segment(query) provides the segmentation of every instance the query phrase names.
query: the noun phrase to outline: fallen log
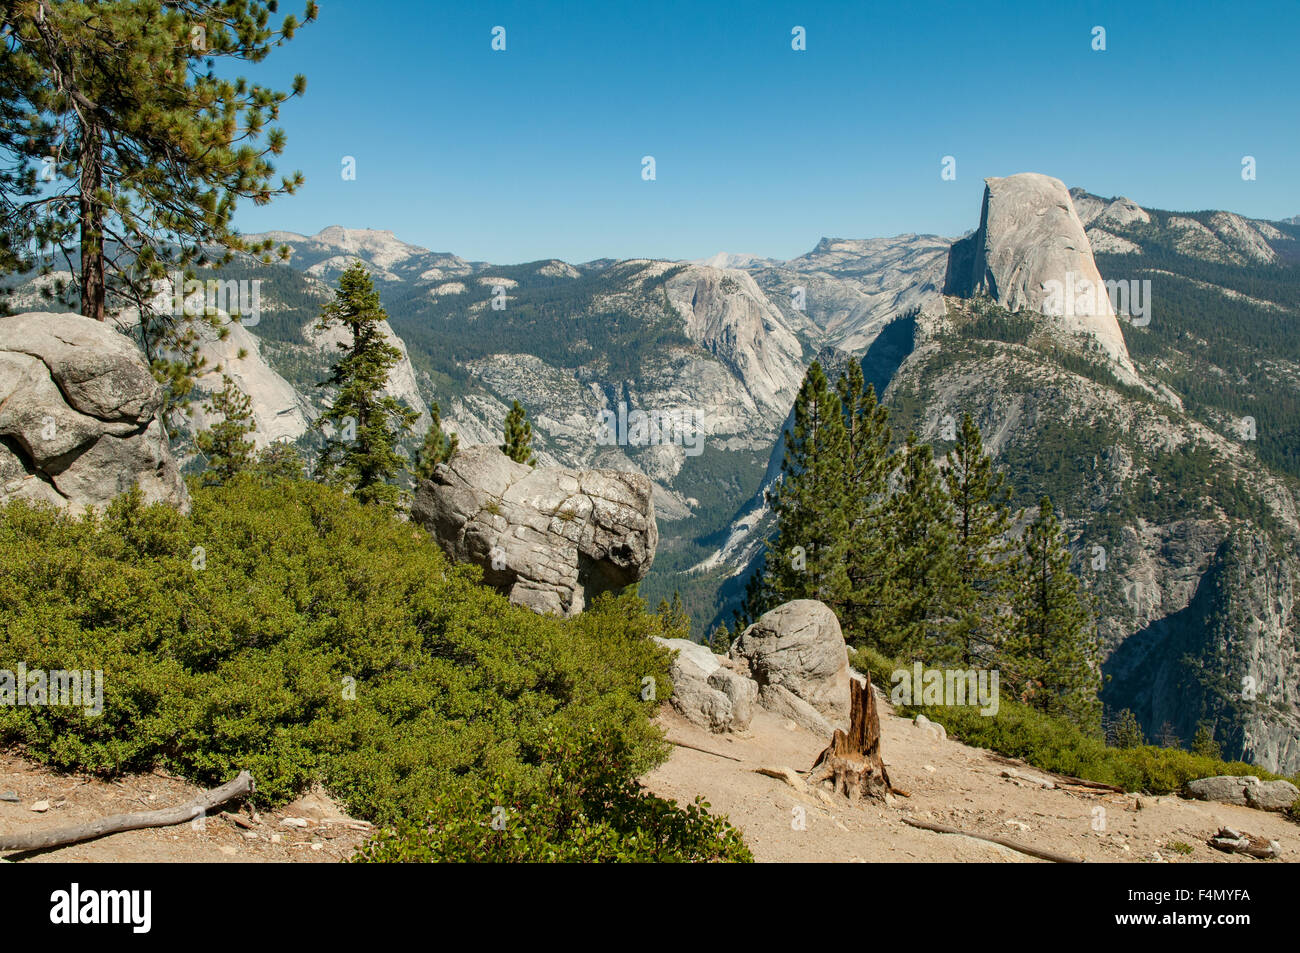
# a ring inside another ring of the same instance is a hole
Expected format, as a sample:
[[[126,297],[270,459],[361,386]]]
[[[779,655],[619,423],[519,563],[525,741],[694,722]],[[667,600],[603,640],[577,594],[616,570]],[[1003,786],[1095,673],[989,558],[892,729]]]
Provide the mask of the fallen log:
[[[787,767],[760,767],[755,769],[755,773],[781,780],[796,790],[802,793],[808,793],[807,783],[797,772]]]
[[[712,755],[718,757],[743,763],[743,759],[690,744],[682,742],[670,738],[666,739],[670,744]]]
[[[1258,859],[1271,859],[1279,856],[1281,850],[1279,842],[1225,827],[1219,829],[1218,833],[1207,841],[1209,846],[1228,853],[1242,853]]]
[[[996,844],[1027,855],[1058,863],[1084,863],[1081,859],[1019,843],[1010,839],[978,834],[945,825],[903,817],[903,822],[910,826],[939,833],[961,835]]]
[[[185,804],[153,811],[114,815],[93,822],[8,835],[0,835],[0,852],[40,850],[65,846],[125,831],[177,825],[204,815],[220,805],[253,792],[255,783],[249,771],[242,771],[235,779],[220,787],[203,793]]]
[[[989,752],[987,756],[990,760],[1017,769],[1028,767],[1061,785],[1074,786],[1120,794],[1127,793],[1123,788],[1106,783],[1093,781],[1048,770],[1035,767],[1023,761]]]
[[[1124,788],[1100,782],[1097,782],[1075,777],[1047,772],[1061,783],[1070,786],[1121,794],[1127,793]]]

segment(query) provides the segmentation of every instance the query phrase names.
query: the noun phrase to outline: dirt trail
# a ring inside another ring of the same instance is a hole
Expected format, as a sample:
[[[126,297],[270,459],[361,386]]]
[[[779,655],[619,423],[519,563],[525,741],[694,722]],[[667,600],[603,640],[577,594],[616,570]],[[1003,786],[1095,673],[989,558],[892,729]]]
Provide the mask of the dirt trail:
[[[27,855],[4,854],[2,858],[31,862],[336,862],[349,857],[369,833],[355,828],[328,797],[313,792],[276,811],[254,815],[242,803],[204,819],[200,828],[188,823],[170,827],[124,832],[80,844]],[[16,833],[90,821],[110,815],[154,810],[186,803],[201,791],[197,786],[160,774],[131,775],[112,782],[75,775],[64,775],[12,755],[0,753],[0,797],[13,793],[19,802],[0,799],[0,833]],[[306,828],[280,825],[286,816],[307,821]],[[42,800],[50,805],[43,813],[31,809]],[[241,826],[231,818],[236,813],[249,827]]]
[[[1281,861],[1300,861],[1300,826],[1279,815],[1231,805],[1185,800],[1176,796],[1152,797],[1045,788],[1032,780],[1051,776],[1023,763],[950,740],[882,711],[883,753],[893,784],[911,793],[890,806],[874,802],[852,803],[841,797],[800,792],[783,780],[758,774],[757,767],[808,769],[829,739],[817,737],[770,713],[757,710],[749,733],[716,735],[694,726],[665,706],[659,720],[670,738],[742,759],[742,764],[678,746],[669,761],[642,779],[653,793],[688,804],[698,793],[740,828],[757,862],[930,862],[934,861],[1043,862],[1006,848],[967,837],[923,831],[903,824],[903,816],[938,823],[989,836],[997,836],[1092,862],[1226,862],[1262,863],[1240,855],[1229,855],[1209,847],[1205,841],[1224,825],[1281,842]],[[1174,850],[1175,842],[1191,846],[1189,855]],[[1010,767],[1021,778],[1002,777]],[[796,828],[801,807],[804,830]]]

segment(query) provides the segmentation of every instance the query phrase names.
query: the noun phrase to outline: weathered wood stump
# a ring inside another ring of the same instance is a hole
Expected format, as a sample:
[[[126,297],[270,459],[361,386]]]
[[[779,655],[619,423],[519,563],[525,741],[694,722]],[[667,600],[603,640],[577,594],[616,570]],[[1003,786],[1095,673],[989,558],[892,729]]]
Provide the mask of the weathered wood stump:
[[[847,733],[841,729],[835,729],[830,744],[817,758],[807,780],[811,786],[830,779],[836,791],[850,798],[884,798],[892,789],[880,750],[881,731],[878,711],[872,688],[854,679],[850,683],[850,727]]]

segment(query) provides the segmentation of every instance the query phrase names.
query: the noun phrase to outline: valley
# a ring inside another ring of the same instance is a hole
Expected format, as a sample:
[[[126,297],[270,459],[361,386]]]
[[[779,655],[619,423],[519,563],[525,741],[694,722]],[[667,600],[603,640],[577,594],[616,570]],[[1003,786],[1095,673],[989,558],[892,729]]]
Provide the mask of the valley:
[[[311,236],[275,231],[251,237],[287,244],[288,264],[238,270],[262,281],[262,318],[208,344],[206,354],[252,396],[259,444],[286,439],[311,448],[333,342],[311,328],[333,278],[358,260],[374,275],[403,357],[388,390],[422,415],[404,450],[414,455],[433,402],[462,445],[496,442],[511,401],[522,401],[533,423],[538,460],[546,465],[637,470],[651,477],[662,542],[650,575],[639,587],[652,606],[679,593],[698,640],[731,621],[773,521],[761,497],[779,473],[782,435],[803,370],[816,357],[830,368],[859,360],[890,411],[898,439],[911,428],[943,454],[943,422],[971,412],[1025,507],[1049,493],[1063,514],[1076,570],[1096,598],[1105,654],[1107,712],[1132,709],[1150,736],[1164,731],[1186,742],[1207,718],[1230,753],[1285,772],[1300,768],[1300,669],[1292,594],[1300,566],[1296,494],[1300,438],[1300,225],[1252,221],[1228,212],[1177,213],[1145,208],[1126,198],[1106,199],[1076,188],[1067,196],[1088,244],[1075,265],[1052,260],[1041,266],[1061,275],[1089,268],[1109,283],[1149,282],[1149,298],[1102,320],[1100,340],[1086,322],[1065,333],[1036,310],[1041,300],[960,276],[980,230],[958,241],[918,234],[882,239],[822,239],[811,252],[787,262],[725,253],[697,262],[633,260],[496,265],[412,246],[390,232],[331,227]],[[677,421],[681,434],[671,440],[627,439],[626,419],[639,414]],[[10,307],[37,302],[38,279],[16,289]],[[1043,238],[1012,234],[1008,255]],[[181,425],[191,431],[205,424],[201,411]],[[1256,685],[1258,699],[1243,699],[1240,685]],[[220,381],[215,371],[199,382],[210,390]]]

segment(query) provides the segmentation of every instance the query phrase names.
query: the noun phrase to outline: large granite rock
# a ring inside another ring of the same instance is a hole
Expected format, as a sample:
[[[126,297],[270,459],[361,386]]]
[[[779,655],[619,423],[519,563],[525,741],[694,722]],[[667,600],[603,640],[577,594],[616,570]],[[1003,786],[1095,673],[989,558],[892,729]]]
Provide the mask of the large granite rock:
[[[650,482],[643,474],[609,470],[573,470],[557,467],[530,467],[512,461],[492,445],[479,445],[462,450],[418,487],[412,506],[412,518],[431,532],[451,558],[481,565],[485,581],[509,596],[512,601],[540,612],[571,616],[581,612],[590,596],[637,582],[648,573],[658,540]]]
[[[732,659],[713,653],[707,646],[684,639],[656,639],[657,642],[676,653],[668,671],[674,687],[672,705],[688,720],[712,731],[744,731],[749,727],[758,694],[758,685],[746,675]]]
[[[164,502],[188,510],[188,496],[158,416],[162,403],[161,391],[133,342],[106,324],[74,314],[31,312],[0,319],[0,501],[18,498],[46,502],[78,511],[101,507],[133,486],[139,486],[146,502]]]
[[[1295,785],[1286,780],[1262,781],[1257,776],[1215,776],[1188,781],[1183,790],[1186,795],[1196,799],[1252,807],[1260,810],[1281,811],[1288,809],[1300,799],[1300,792]]]
[[[1089,282],[1093,295],[1068,294],[1069,306],[1056,316],[1065,332],[1089,334],[1119,367],[1122,379],[1135,375],[1116,316],[1094,260],[1091,246],[1067,188],[1059,179],[1035,173],[1023,173],[1001,178],[987,178],[979,230],[951,247],[944,293],[967,297],[983,293],[1010,311],[1025,309],[1044,312],[1051,282],[1059,282],[1061,288],[1080,290]]]
[[[835,727],[847,728],[850,710],[849,690],[850,670],[846,647],[837,618],[829,607],[817,600],[796,600],[784,604],[766,613],[735,640],[729,653],[733,659],[744,662],[752,679],[757,683],[759,706],[790,718],[809,730],[829,736]]]

